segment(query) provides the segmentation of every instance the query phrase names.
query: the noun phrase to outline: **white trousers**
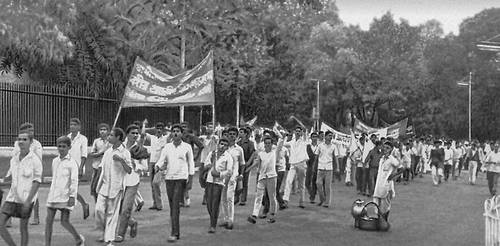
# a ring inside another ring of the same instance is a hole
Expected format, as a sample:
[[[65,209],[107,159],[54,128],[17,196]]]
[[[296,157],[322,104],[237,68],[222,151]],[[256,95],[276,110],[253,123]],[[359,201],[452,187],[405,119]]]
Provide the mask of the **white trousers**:
[[[119,219],[121,202],[123,194],[123,191],[120,191],[116,197],[112,198],[108,198],[98,193],[95,209],[96,219],[97,228],[103,233],[105,242],[110,242],[114,241]]]
[[[227,185],[223,187],[222,196],[222,208],[223,221],[226,222],[234,222],[234,198],[235,194],[236,182],[234,181],[229,181]]]
[[[475,184],[476,182],[476,175],[478,163],[475,161],[470,161],[469,164],[468,168],[469,174],[469,180],[470,184]]]
[[[293,182],[296,176],[297,176],[297,183],[299,195],[300,196],[299,201],[299,205],[303,205],[303,203],[305,195],[305,184],[306,172],[307,166],[305,161],[302,162],[294,164],[292,164],[286,178],[285,190],[284,193],[283,200],[288,202],[289,200]]]
[[[352,165],[351,158],[347,158],[346,162],[345,177],[345,183],[351,182],[352,184]]]
[[[267,194],[269,199],[270,207],[270,212],[272,216],[276,214],[277,210],[276,189],[277,177],[272,177],[274,178],[265,178],[258,181],[257,186],[257,190],[252,215],[257,216],[259,215],[260,210],[262,206],[262,202],[264,194],[266,191],[266,187],[267,189]]]
[[[432,179],[434,184],[437,185],[439,184],[439,178],[442,177],[443,177],[443,169],[441,168],[436,168],[438,167],[434,166],[435,165],[431,166]]]

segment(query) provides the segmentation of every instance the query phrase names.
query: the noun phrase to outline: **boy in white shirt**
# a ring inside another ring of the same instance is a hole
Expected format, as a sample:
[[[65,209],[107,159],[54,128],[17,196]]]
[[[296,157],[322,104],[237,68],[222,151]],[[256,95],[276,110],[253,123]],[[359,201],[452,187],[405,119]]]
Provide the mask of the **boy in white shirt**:
[[[59,152],[59,156],[53,159],[52,166],[52,180],[47,200],[47,212],[45,236],[46,246],[51,246],[54,217],[59,209],[61,212],[61,224],[73,237],[76,241],[76,246],[84,245],[85,238],[78,233],[69,220],[70,214],[74,207],[77,194],[78,184],[78,166],[68,153],[71,146],[71,140],[66,136],[62,136],[57,139],[56,144]]]
[[[452,168],[453,162],[453,154],[454,156],[453,150],[451,147],[451,142],[447,141],[445,144],[444,154],[445,152],[444,161],[444,177],[445,181],[447,181],[450,175],[450,172]]]
[[[33,135],[27,132],[20,132],[17,141],[20,152],[11,158],[9,172],[12,178],[10,190],[1,209],[0,218],[0,235],[8,245],[15,245],[13,240],[6,227],[6,223],[11,217],[20,218],[21,246],[28,246],[28,224],[32,209],[37,196],[38,189],[41,182],[43,168],[40,158],[29,149],[33,141]]]
[[[273,150],[272,140],[271,137],[265,137],[263,141],[265,150],[263,152],[259,152],[255,160],[256,164],[258,167],[258,175],[257,192],[253,209],[252,215],[247,219],[250,223],[255,224],[258,215],[262,206],[262,199],[266,191],[270,201],[270,216],[268,220],[269,223],[275,223],[275,215],[277,211],[276,188],[277,177],[276,166],[279,160],[277,155],[282,147],[282,140],[278,145],[277,149]]]
[[[101,169],[101,165],[102,157],[104,153],[110,146],[107,140],[110,128],[108,124],[104,123],[100,123],[98,126],[99,132],[100,137],[94,140],[92,146],[91,153],[88,155],[93,158],[92,162],[93,174],[91,181],[91,194],[94,198],[97,202],[97,193],[96,188],[98,180],[100,175]]]
[[[319,144],[318,153],[318,165],[316,185],[317,187],[320,200],[318,206],[322,206],[328,208],[330,204],[331,200],[331,192],[333,173],[334,167],[336,167],[336,172],[339,172],[339,167],[336,155],[337,155],[338,151],[335,144],[332,143],[333,133],[330,131],[326,131],[325,136],[325,141]]]
[[[84,167],[87,156],[88,149],[88,141],[86,137],[80,133],[81,125],[81,121],[77,118],[70,118],[70,132],[67,136],[72,140],[71,147],[69,153],[74,160],[76,161],[79,166],[79,176],[82,176],[84,172]],[[84,219],[88,218],[89,214],[89,205],[79,193],[76,198],[82,206],[83,212],[83,217]]]

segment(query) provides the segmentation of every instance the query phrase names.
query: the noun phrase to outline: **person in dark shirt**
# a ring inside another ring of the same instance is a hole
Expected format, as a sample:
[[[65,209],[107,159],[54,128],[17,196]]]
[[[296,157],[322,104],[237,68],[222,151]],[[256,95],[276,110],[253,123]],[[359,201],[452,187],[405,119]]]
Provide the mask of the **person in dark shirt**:
[[[370,151],[365,161],[365,166],[367,165],[369,169],[368,178],[368,190],[366,195],[368,196],[372,196],[374,191],[376,180],[378,173],[378,171],[380,159],[383,155],[382,150],[382,142],[380,141],[376,141],[375,143],[375,147]]]
[[[444,154],[444,149],[440,147],[442,141],[438,140],[434,140],[434,148],[431,150],[430,155],[430,163],[432,175],[432,177],[434,185],[438,185],[441,183],[441,179],[443,175],[444,162],[445,152]]]
[[[196,162],[199,158],[204,146],[199,139],[199,138],[192,134],[192,133],[189,129],[189,123],[187,122],[183,122],[180,124],[183,130],[182,141],[190,145],[192,149],[193,153],[197,153],[194,156],[194,161]],[[193,178],[192,175],[189,175],[187,184],[185,190],[184,198],[184,202],[180,204],[183,206],[189,207],[190,205],[189,190],[191,190],[192,186],[192,182]],[[199,150],[195,152],[195,148],[193,147],[196,145],[198,149]]]
[[[239,175],[242,175],[243,189],[237,191],[235,197],[235,204],[242,206],[246,205],[247,200],[248,188],[248,184],[250,173],[250,167],[252,167],[253,161],[255,158],[256,151],[255,150],[255,146],[254,142],[249,139],[251,131],[249,127],[243,127],[239,129],[239,136],[240,140],[237,144],[243,149],[244,154],[245,166],[239,169]]]
[[[318,139],[319,135],[314,131],[311,135],[311,143],[307,145],[307,153],[310,159],[307,161],[306,178],[305,185],[308,191],[309,195],[310,203],[315,203],[315,198],[317,190],[316,182],[317,176],[317,167],[319,148]]]

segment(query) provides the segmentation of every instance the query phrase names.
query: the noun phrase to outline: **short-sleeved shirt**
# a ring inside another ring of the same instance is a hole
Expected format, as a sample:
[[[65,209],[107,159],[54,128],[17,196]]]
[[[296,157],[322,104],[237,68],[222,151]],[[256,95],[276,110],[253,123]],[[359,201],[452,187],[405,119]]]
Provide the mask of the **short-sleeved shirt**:
[[[500,173],[500,152],[495,153],[493,150],[492,152],[490,152],[486,158],[487,170],[487,171],[491,172]]]
[[[233,179],[237,177],[235,176],[238,176],[239,168],[241,166],[245,166],[245,159],[243,150],[239,145],[235,144],[234,145],[229,147],[227,151],[230,153],[233,158],[233,173],[232,177]]]
[[[392,191],[394,196],[394,180],[388,180],[388,178],[394,170],[402,166],[401,165],[398,160],[391,155],[387,156],[383,156],[380,160],[378,172],[373,197],[380,198],[386,198],[390,191]]]
[[[258,170],[258,179],[259,181],[263,179],[276,177],[277,176],[276,167],[277,162],[276,149],[274,149],[269,152],[263,151],[258,153],[258,157],[260,160],[260,164]]]
[[[31,144],[30,147],[30,151],[32,152],[42,160],[43,154],[43,148],[40,142],[35,139],[33,139]],[[11,154],[11,156],[14,156],[20,152],[20,149],[17,141],[15,141],[14,144],[14,148]]]
[[[335,144],[331,143],[330,144],[322,143],[318,145],[318,156],[319,154],[318,161],[318,170],[333,170],[333,159],[337,157],[336,156],[338,153],[338,149],[337,149]]]
[[[71,148],[69,151],[69,153],[74,160],[75,160],[80,167],[81,163],[82,165],[81,160],[82,157],[87,158],[88,150],[88,141],[86,137],[78,132],[76,136],[73,138],[71,137],[71,133],[67,135],[71,140]]]
[[[19,203],[24,203],[28,197],[33,185],[33,182],[41,183],[42,174],[43,170],[42,163],[40,159],[34,152],[30,151],[22,160],[19,160],[20,152],[11,158],[9,172],[12,177],[12,181],[10,189],[8,194],[5,201]],[[33,198],[32,203],[36,200],[37,194]]]
[[[91,150],[91,152],[96,153],[103,153],[111,146],[107,140],[100,138],[98,138],[94,140]],[[99,168],[101,166],[102,156],[96,158],[93,158],[92,164],[92,167],[95,169]]]

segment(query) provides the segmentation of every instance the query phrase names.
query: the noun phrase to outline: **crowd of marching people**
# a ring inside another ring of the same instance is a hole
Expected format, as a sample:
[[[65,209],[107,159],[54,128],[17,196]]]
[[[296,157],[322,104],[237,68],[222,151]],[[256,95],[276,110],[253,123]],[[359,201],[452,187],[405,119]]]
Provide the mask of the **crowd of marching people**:
[[[54,217],[59,210],[61,217],[61,224],[74,238],[77,245],[85,245],[85,237],[76,231],[69,219],[77,201],[81,204],[84,220],[90,215],[90,207],[78,190],[79,179],[83,174],[87,156],[92,162],[92,177],[90,183],[90,195],[94,198],[96,227],[101,236],[98,241],[110,245],[124,241],[128,230],[131,238],[136,237],[140,221],[133,217],[146,203],[139,190],[143,176],[149,176],[152,195],[150,211],[160,211],[164,209],[161,197],[161,185],[165,184],[170,214],[171,231],[167,242],[174,242],[180,239],[180,207],[189,207],[191,203],[189,193],[193,186],[195,170],[199,173],[199,184],[204,190],[203,203],[206,207],[210,218],[208,232],[215,233],[218,226],[233,230],[235,206],[246,206],[250,192],[249,185],[252,172],[256,174],[256,194],[249,210],[248,222],[254,224],[260,219],[264,219],[269,223],[274,223],[279,219],[278,212],[291,206],[291,193],[298,193],[297,207],[302,208],[314,204],[324,209],[332,208],[332,182],[344,182],[346,186],[355,186],[357,194],[369,197],[380,207],[381,213],[387,221],[395,192],[394,183],[408,184],[427,173],[431,172],[433,184],[438,186],[443,182],[455,181],[462,174],[462,170],[468,170],[467,180],[471,186],[475,184],[479,172],[486,172],[490,194],[496,195],[496,185],[500,172],[499,142],[457,141],[429,136],[400,139],[367,134],[353,135],[350,145],[334,142],[334,132],[329,131],[307,132],[302,124],[289,131],[276,128],[257,131],[251,127],[235,127],[215,128],[211,123],[204,128],[198,137],[189,128],[188,123],[169,125],[160,122],[149,128],[147,121],[135,122],[124,129],[111,127],[105,123],[99,124],[99,137],[94,140],[88,152],[88,139],[80,133],[81,121],[75,117],[70,120],[69,133],[56,139],[58,156],[52,160],[52,179],[46,203],[45,244],[51,246]],[[7,229],[12,217],[20,219],[21,246],[28,245],[28,225],[31,217],[33,226],[40,224],[38,191],[42,180],[43,167],[42,163],[43,147],[34,137],[34,125],[26,122],[20,126],[6,179],[11,181],[10,190],[3,200],[0,216],[0,235],[9,246],[15,244]]]

